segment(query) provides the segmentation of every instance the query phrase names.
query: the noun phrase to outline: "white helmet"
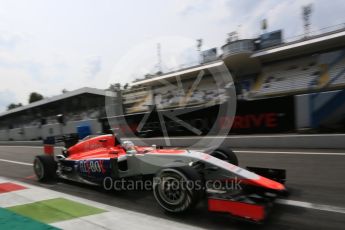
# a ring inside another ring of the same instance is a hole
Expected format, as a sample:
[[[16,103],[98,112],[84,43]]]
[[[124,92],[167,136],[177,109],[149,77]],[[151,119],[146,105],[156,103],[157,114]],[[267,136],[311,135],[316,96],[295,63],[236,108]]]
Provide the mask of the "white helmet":
[[[136,151],[134,143],[131,141],[124,141],[122,144],[123,148],[125,149],[127,153],[135,153],[138,151]]]

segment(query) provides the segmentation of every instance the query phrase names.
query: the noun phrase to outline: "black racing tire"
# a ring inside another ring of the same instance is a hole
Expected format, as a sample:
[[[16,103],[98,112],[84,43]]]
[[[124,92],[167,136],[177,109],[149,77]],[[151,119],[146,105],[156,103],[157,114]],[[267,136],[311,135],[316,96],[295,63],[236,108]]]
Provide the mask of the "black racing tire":
[[[181,167],[174,167],[164,168],[159,171],[156,175],[154,179],[153,190],[154,196],[157,202],[166,212],[171,213],[183,213],[193,208],[200,200],[203,196],[205,192],[204,191],[204,181],[201,175],[193,168],[189,166],[183,166]]]
[[[214,150],[210,155],[219,159],[225,161],[234,165],[238,166],[239,162],[238,163],[238,159],[234,152],[231,150],[226,149],[222,148],[221,148]]]
[[[46,182],[55,179],[56,177],[57,164],[55,161],[53,156],[47,155],[39,155],[35,157],[33,165],[35,174],[36,175],[38,180],[44,182]]]

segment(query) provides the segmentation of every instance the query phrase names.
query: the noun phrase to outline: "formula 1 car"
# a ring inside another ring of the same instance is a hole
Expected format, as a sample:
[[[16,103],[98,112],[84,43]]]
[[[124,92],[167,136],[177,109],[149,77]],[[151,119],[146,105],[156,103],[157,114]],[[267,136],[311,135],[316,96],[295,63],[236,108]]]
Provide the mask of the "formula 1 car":
[[[154,196],[158,204],[166,211],[172,213],[182,213],[192,208],[202,200],[207,200],[209,211],[228,213],[235,217],[261,223],[266,217],[275,199],[286,192],[285,183],[285,170],[260,168],[253,167],[246,169],[238,167],[238,161],[236,155],[231,151],[223,148],[217,149],[210,153],[189,150],[156,148],[156,146],[143,147],[134,145],[131,141],[123,141],[114,134],[92,137],[88,137],[79,142],[71,137],[55,137],[56,142],[63,140],[71,147],[63,149],[60,155],[52,154],[52,145],[45,145],[46,154],[36,156],[34,160],[34,171],[39,181],[46,181],[56,177],[88,184],[103,186],[112,181],[127,180],[144,176],[152,176],[153,183],[152,188]]]

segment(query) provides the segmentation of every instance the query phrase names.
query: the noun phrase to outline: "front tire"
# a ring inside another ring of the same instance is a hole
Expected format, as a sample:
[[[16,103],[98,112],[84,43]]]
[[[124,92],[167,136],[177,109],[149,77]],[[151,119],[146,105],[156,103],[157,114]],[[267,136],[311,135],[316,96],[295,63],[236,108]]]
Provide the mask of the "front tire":
[[[225,161],[234,165],[238,166],[239,162],[238,163],[238,159],[234,152],[232,150],[222,149],[224,148],[221,148],[214,150],[210,155],[219,159]]]
[[[162,169],[156,176],[154,179],[153,192],[156,200],[161,207],[166,211],[170,213],[182,213],[194,207],[198,202],[202,196],[204,192],[204,184],[202,178],[198,172],[194,168],[187,166],[182,167],[175,167]]]
[[[39,155],[35,157],[33,165],[34,169],[34,171],[39,181],[48,181],[53,179],[56,178],[57,163],[55,161],[53,156],[45,155]]]

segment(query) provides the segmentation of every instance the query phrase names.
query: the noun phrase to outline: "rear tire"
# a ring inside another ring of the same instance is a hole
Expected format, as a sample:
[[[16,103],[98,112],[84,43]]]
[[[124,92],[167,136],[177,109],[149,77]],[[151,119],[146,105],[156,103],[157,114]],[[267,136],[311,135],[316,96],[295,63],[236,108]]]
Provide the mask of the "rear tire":
[[[33,167],[34,167],[34,171],[39,181],[48,181],[56,178],[57,163],[55,161],[53,156],[45,155],[39,155],[35,157]]]
[[[210,155],[219,159],[225,161],[234,165],[238,166],[238,159],[234,152],[231,150],[226,149],[222,148],[221,148],[214,150]]]
[[[156,200],[159,205],[166,211],[170,213],[182,213],[193,208],[197,204],[204,193],[204,184],[203,180],[201,176],[194,168],[187,166],[177,167],[166,168],[159,171],[154,179],[153,192]]]

